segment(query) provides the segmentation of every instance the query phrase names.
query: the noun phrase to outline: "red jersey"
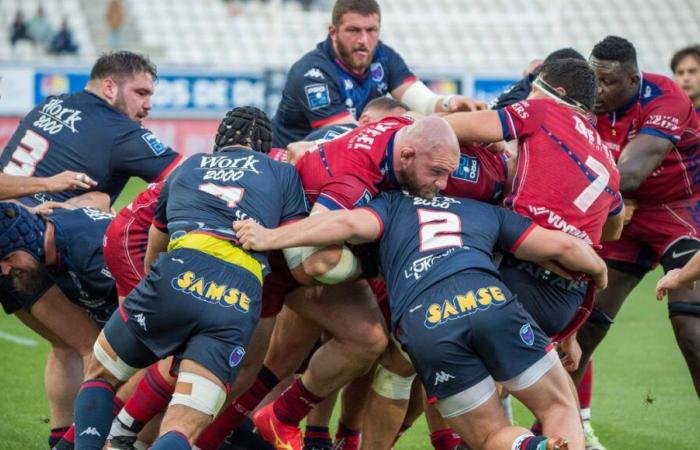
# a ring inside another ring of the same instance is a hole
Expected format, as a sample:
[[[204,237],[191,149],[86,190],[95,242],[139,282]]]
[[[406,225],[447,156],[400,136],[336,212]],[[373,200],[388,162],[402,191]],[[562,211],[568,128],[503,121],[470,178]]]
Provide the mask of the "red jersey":
[[[592,244],[598,244],[608,215],[619,213],[622,206],[619,191],[620,177],[611,154],[590,122],[582,115],[570,108],[549,99],[533,99],[516,103],[498,111],[502,126],[505,140],[518,139],[519,150],[517,171],[512,191],[505,200],[506,205],[522,215],[532,218],[537,224],[550,229],[558,229]]]
[[[362,127],[357,128],[340,137],[318,145],[317,151],[306,153],[296,164],[306,195],[312,203],[318,202],[329,209],[350,209],[367,203],[378,194],[382,188],[391,188],[400,186],[394,175],[393,160],[393,149],[394,137],[397,131],[415,121],[411,117],[389,117]]]
[[[700,128],[698,116],[687,94],[673,81],[665,76],[647,73],[643,73],[639,92],[630,103],[619,111],[602,114],[597,117],[597,128],[603,140],[611,150],[616,160],[629,142],[640,134],[646,134],[661,137],[673,143],[673,147],[662,162],[642,183],[636,191],[624,196],[637,199],[639,203],[646,203],[655,205],[692,197],[699,192],[700,174]]]
[[[458,168],[454,171],[448,179],[447,186],[441,193],[447,196],[468,198],[486,202],[494,203],[499,200],[503,192],[507,179],[508,171],[506,154],[492,151],[481,146],[475,144],[460,147],[460,160]]]
[[[164,182],[149,184],[146,189],[137,196],[134,200],[119,211],[118,216],[127,216],[133,219],[132,226],[143,231],[147,234],[153,219],[155,209],[161,189],[162,189]]]

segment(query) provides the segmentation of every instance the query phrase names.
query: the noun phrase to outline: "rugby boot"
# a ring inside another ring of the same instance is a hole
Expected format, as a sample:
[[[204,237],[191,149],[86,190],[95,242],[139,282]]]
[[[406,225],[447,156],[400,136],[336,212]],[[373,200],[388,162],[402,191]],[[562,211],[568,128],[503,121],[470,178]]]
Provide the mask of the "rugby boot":
[[[137,438],[136,436],[113,436],[109,437],[105,448],[112,450],[137,450],[135,445]]]
[[[549,437],[546,442],[546,450],[564,450],[568,449],[568,441],[560,437]]]
[[[583,425],[585,441],[585,450],[607,450],[605,446],[601,444],[592,427],[590,420],[584,420]]]
[[[253,417],[253,422],[259,434],[274,446],[275,450],[303,450],[302,435],[299,427],[284,423],[277,418],[273,408],[274,402],[257,411]]]

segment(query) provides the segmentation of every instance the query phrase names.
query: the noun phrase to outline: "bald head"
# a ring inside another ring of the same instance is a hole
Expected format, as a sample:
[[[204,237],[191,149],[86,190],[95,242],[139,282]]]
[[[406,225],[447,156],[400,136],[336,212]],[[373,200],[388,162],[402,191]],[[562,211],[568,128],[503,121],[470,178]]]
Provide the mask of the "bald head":
[[[457,138],[452,128],[444,119],[434,116],[419,119],[413,124],[401,129],[396,139],[394,154],[394,163],[397,170],[397,177],[412,194],[427,198],[432,198],[440,190],[445,188],[449,176],[456,168],[459,162],[459,146]]]

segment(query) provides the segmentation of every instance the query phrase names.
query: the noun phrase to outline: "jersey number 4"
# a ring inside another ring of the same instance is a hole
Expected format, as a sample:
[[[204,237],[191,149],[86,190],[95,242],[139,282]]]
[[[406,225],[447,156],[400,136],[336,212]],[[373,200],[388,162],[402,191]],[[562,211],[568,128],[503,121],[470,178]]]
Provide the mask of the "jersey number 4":
[[[36,170],[36,166],[45,156],[49,149],[49,142],[43,137],[32,130],[28,130],[20,141],[18,146],[13,153],[11,159],[3,170],[4,174],[20,176],[32,176]]]
[[[243,198],[245,189],[237,187],[220,186],[212,183],[206,183],[199,186],[199,190],[212,195],[226,202],[229,208],[235,208]]]
[[[598,198],[607,186],[610,176],[610,175],[606,167],[596,159],[589,155],[586,160],[585,163],[589,170],[596,174],[597,176],[592,182],[592,183],[583,190],[574,201],[574,205],[580,210],[585,213]]]
[[[426,209],[417,209],[419,228],[419,251],[429,251],[443,248],[462,247],[463,243],[461,232],[462,231],[460,218],[456,214],[445,211],[438,211]]]

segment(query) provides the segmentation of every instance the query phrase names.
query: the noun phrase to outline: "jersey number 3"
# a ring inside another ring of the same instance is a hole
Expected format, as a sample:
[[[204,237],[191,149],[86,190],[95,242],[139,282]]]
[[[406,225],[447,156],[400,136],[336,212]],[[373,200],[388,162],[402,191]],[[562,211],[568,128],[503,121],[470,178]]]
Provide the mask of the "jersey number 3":
[[[462,231],[460,218],[456,214],[445,211],[438,211],[427,209],[417,209],[419,228],[419,251],[424,252],[443,248],[462,247],[463,243],[461,232]]]
[[[45,156],[49,148],[49,144],[47,140],[32,130],[28,130],[20,141],[18,146],[13,153],[11,159],[3,170],[4,174],[19,176],[32,176],[36,170],[36,166]]]
[[[212,183],[206,183],[199,186],[199,190],[212,195],[226,202],[229,208],[235,208],[243,198],[245,189],[237,187],[218,186]]]

